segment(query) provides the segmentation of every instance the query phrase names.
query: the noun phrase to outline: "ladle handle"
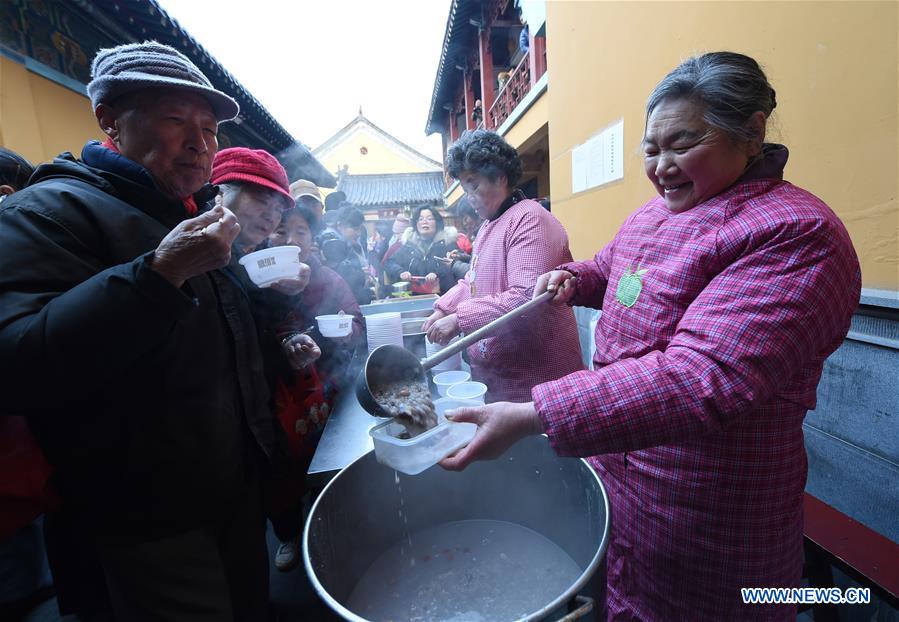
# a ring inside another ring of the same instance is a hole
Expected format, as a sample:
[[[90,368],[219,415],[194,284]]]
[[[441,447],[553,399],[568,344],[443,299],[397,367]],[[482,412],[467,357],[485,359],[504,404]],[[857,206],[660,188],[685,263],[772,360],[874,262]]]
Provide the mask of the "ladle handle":
[[[553,291],[546,291],[538,297],[503,315],[477,330],[467,335],[458,341],[449,345],[431,356],[421,360],[421,364],[424,370],[428,370],[444,361],[485,337],[507,322],[525,313],[531,309],[551,299],[557,293]]]

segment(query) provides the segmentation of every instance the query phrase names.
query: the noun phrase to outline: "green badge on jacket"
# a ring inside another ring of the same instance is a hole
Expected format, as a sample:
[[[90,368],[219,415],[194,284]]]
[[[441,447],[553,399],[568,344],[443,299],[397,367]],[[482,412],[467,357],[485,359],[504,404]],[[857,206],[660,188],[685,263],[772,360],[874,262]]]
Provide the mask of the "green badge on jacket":
[[[616,292],[616,299],[623,305],[629,308],[635,304],[642,290],[642,282],[641,278],[647,271],[647,269],[633,271],[629,268],[620,278]]]

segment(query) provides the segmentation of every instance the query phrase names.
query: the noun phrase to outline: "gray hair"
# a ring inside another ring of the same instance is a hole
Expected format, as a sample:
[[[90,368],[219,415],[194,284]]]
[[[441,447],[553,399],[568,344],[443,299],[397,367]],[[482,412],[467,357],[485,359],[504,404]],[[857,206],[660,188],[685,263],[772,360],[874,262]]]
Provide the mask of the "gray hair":
[[[735,52],[713,52],[693,57],[683,62],[662,79],[649,96],[646,107],[647,119],[659,104],[666,100],[686,99],[698,102],[703,108],[702,116],[705,122],[729,135],[736,142],[750,142],[758,138],[746,124],[751,116],[760,110],[767,119],[776,106],[775,92],[757,62],[750,57]]]
[[[447,151],[446,162],[447,173],[454,178],[459,179],[464,170],[483,175],[492,181],[501,176],[506,176],[509,188],[513,189],[522,176],[522,165],[517,150],[496,133],[488,130],[480,129],[472,131],[465,131],[462,135]]]

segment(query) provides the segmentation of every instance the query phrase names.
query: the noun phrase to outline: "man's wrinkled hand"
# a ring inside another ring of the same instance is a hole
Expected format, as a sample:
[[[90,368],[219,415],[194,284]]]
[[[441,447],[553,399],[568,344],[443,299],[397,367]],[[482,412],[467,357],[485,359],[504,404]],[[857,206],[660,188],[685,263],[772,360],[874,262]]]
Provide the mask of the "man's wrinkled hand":
[[[220,205],[216,205],[213,209],[196,217],[181,222],[160,242],[154,253],[151,268],[162,276],[176,287],[180,288],[188,279],[228,265],[231,255],[231,246],[240,231],[240,226],[234,214]]]
[[[303,334],[298,334],[285,340],[282,345],[292,368],[296,370],[301,370],[316,360],[321,356],[321,350],[314,340],[309,335]]]

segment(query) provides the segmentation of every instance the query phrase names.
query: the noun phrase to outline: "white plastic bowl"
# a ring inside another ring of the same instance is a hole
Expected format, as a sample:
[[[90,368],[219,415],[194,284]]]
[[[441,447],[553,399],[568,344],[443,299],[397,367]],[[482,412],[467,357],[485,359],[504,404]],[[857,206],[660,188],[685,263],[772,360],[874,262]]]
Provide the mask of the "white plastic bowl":
[[[446,393],[446,397],[454,399],[469,400],[475,400],[482,404],[485,404],[485,397],[487,390],[487,386],[483,383],[471,381],[454,384],[448,388]]]
[[[351,314],[331,314],[327,315],[316,316],[316,319],[320,333],[325,337],[345,337],[350,335],[352,331],[352,324],[354,316]]]
[[[438,373],[433,376],[434,383],[440,396],[446,396],[447,389],[452,386],[470,380],[471,376],[469,372],[461,370],[452,370]]]
[[[265,249],[248,254],[240,258],[239,263],[244,266],[251,280],[259,287],[267,287],[276,282],[284,279],[299,278],[301,267],[299,255],[301,249],[296,246],[280,246]]]

